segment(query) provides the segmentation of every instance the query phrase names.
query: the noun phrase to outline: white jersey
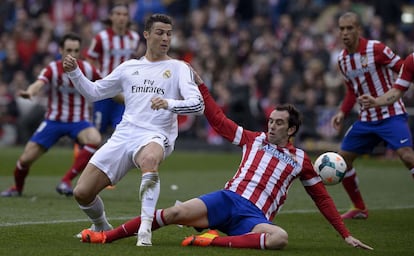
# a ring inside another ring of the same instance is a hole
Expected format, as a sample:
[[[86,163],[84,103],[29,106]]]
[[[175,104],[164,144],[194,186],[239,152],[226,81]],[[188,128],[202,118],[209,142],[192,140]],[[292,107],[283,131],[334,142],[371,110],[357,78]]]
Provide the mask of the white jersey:
[[[173,144],[178,135],[177,114],[202,114],[204,110],[204,103],[197,86],[194,81],[192,71],[184,62],[172,59],[162,61],[152,62],[148,61],[144,56],[140,60],[132,59],[124,62],[114,69],[112,73],[100,80],[92,82],[83,75],[79,68],[67,74],[77,88],[85,98],[91,101],[96,101],[113,97],[121,92],[125,98],[125,110],[121,122],[128,122],[144,130],[155,131],[167,137],[169,142]],[[155,110],[151,109],[151,99],[157,97],[161,97],[168,101],[168,110]]]

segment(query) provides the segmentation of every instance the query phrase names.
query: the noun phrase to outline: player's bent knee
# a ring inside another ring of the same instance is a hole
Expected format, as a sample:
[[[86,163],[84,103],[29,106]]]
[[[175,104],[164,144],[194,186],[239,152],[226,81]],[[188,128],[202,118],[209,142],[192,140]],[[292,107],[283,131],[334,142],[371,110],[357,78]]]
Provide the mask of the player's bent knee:
[[[87,205],[92,202],[92,201],[95,197],[95,195],[91,195],[87,190],[83,189],[81,188],[83,187],[76,186],[73,191],[73,195],[76,201],[81,205]]]
[[[266,239],[266,249],[280,250],[285,248],[288,244],[288,234],[285,230],[281,229],[276,232],[270,233],[267,234]]]
[[[398,154],[403,163],[411,169],[414,164],[414,153],[413,149],[406,147],[407,148],[402,148],[398,150],[397,151]]]
[[[164,214],[164,219],[167,224],[170,224],[175,223],[179,221],[183,218],[182,214],[182,210],[178,207],[172,207],[165,209]]]

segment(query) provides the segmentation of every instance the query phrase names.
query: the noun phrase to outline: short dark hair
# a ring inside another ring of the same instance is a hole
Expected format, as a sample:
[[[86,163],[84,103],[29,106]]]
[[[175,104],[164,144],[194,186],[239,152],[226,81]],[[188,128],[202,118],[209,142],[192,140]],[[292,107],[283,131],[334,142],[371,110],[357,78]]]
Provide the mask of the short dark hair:
[[[359,27],[363,26],[362,25],[362,21],[361,16],[354,12],[349,11],[344,13],[338,18],[338,22],[340,19],[347,18],[354,18],[355,22],[355,25]]]
[[[302,123],[302,118],[301,114],[297,108],[294,105],[290,104],[284,104],[276,106],[275,110],[280,111],[287,111],[289,114],[288,126],[289,128],[294,127],[296,127],[296,131],[290,136],[293,137],[298,132],[300,127]]]
[[[110,5],[108,9],[110,14],[113,14],[115,8],[120,7],[125,7],[128,11],[129,9],[129,4],[123,1],[117,1],[117,2],[110,4]],[[109,17],[101,21],[106,26],[112,26],[112,22],[110,18]],[[127,25],[128,29],[132,24],[130,20],[129,20]]]
[[[66,40],[70,40],[79,41],[79,43],[80,45],[82,41],[80,36],[77,34],[73,32],[68,32],[70,33],[65,34],[61,39],[59,43],[59,45],[62,49],[64,46],[64,42],[65,44]]]
[[[163,14],[154,14],[152,15],[151,15],[146,19],[144,27],[144,31],[150,31],[152,27],[155,22],[161,22],[167,24],[173,25],[172,22],[172,20],[170,16]]]
[[[124,8],[129,9],[129,6],[127,2],[123,1],[117,1],[115,2],[111,4],[110,3],[109,11],[112,12],[113,12],[116,7],[126,7]]]

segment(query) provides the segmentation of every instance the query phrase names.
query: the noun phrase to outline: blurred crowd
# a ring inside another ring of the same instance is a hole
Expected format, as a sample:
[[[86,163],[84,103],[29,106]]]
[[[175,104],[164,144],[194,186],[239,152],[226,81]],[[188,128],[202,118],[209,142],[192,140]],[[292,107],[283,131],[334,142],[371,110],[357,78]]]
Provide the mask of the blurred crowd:
[[[411,23],[402,22],[403,7],[409,9],[414,1],[392,0],[363,1],[337,0],[299,0],[295,1],[281,0],[129,0],[131,26],[142,35],[143,23],[146,15],[154,13],[166,13],[174,18],[174,31],[171,46],[171,56],[190,62],[201,75],[223,109],[234,121],[248,129],[266,130],[266,118],[276,104],[288,102],[297,105],[303,112],[304,122],[302,130],[297,137],[297,143],[302,143],[304,147],[312,147],[314,141],[339,142],[342,135],[330,127],[330,121],[344,95],[343,81],[336,65],[336,57],[341,49],[341,43],[338,39],[336,23],[338,15],[349,10],[359,13],[363,18],[366,38],[382,40],[404,59],[414,48],[414,30]],[[58,39],[68,31],[78,32],[82,37],[83,51],[87,49],[93,36],[104,27],[111,0],[2,0],[0,7],[0,145],[11,145],[25,143],[43,118],[46,92],[35,99],[25,100],[15,96],[18,89],[24,89],[36,79],[41,69],[52,60],[59,58]],[[222,144],[222,139],[211,130],[203,117],[180,117],[180,137],[202,140],[212,144]],[[411,95],[409,91],[406,102],[410,105]]]

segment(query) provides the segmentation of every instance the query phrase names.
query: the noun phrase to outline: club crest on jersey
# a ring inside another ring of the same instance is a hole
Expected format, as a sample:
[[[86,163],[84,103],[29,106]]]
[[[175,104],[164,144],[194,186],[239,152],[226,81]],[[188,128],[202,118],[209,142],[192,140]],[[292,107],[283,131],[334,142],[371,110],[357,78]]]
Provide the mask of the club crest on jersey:
[[[163,78],[166,79],[170,78],[171,76],[171,71],[170,70],[166,70],[163,74]]]
[[[395,55],[393,51],[388,47],[385,47],[383,51],[384,54],[390,59],[392,59]]]
[[[368,59],[366,55],[361,55],[360,62],[361,60],[361,66],[364,68],[368,66]]]

